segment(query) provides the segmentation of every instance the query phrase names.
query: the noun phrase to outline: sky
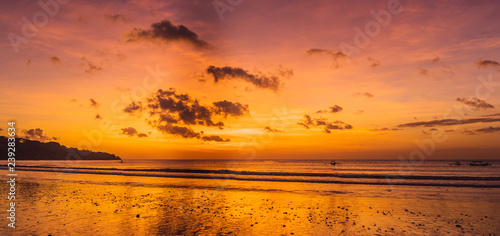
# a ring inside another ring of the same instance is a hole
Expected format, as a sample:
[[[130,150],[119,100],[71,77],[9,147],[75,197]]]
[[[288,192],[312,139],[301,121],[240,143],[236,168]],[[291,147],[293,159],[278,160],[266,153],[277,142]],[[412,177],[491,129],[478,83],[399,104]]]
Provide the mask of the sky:
[[[1,1],[0,32],[2,36],[0,60],[0,134],[7,135],[7,122],[16,121],[16,136],[45,142],[55,141],[69,147],[113,153],[125,159],[391,159],[500,159],[500,24],[500,3],[496,1],[332,1],[262,0],[87,1],[67,0]]]

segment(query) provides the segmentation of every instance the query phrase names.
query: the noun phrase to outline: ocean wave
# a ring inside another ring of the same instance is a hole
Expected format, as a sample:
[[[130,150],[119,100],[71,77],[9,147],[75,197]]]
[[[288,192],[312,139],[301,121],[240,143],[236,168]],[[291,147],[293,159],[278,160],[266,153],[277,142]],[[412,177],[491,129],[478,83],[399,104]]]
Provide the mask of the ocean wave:
[[[20,170],[28,168],[33,169],[43,169],[66,170],[87,170],[110,171],[135,172],[147,172],[170,173],[210,174],[227,175],[244,175],[267,176],[278,176],[301,177],[329,177],[355,179],[395,179],[393,180],[402,179],[425,180],[455,180],[496,181],[500,181],[500,176],[484,176],[446,175],[447,176],[439,175],[406,175],[384,174],[347,173],[321,173],[299,172],[270,172],[248,171],[237,171],[225,169],[216,170],[196,169],[174,169],[170,168],[154,169],[141,169],[119,168],[99,168],[77,167],[60,167],[38,166],[17,166],[16,168]],[[6,167],[6,165],[0,165],[2,167]]]
[[[311,173],[273,172],[259,172],[245,171],[221,170],[181,169],[126,169],[112,168],[58,167],[36,166],[17,166],[16,170],[23,171],[58,172],[63,173],[90,174],[110,175],[175,178],[227,180],[254,181],[283,182],[313,183],[336,184],[388,185],[430,186],[457,187],[470,187],[493,188],[500,188],[500,177],[484,177],[462,176],[418,176],[386,175],[360,174]],[[355,181],[345,180],[347,179],[352,179]],[[443,180],[450,181],[445,183]]]

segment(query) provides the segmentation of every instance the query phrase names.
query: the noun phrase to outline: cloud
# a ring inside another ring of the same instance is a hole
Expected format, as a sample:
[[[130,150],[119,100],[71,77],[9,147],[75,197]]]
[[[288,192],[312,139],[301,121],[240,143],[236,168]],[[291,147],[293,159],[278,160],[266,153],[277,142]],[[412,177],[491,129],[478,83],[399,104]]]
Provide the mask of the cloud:
[[[340,51],[334,52],[330,50],[324,49],[314,48],[312,48],[306,51],[307,55],[325,54],[328,55],[339,57],[346,57],[347,55]]]
[[[457,119],[440,119],[428,121],[416,122],[407,123],[398,125],[397,127],[399,128],[414,127],[430,127],[441,126],[462,125],[466,124],[483,123],[500,122],[500,117],[488,118],[490,117],[481,117],[479,118]]]
[[[370,57],[366,58],[369,59],[367,60],[371,62],[371,63],[370,67],[373,68],[380,66],[380,61],[376,59]]]
[[[239,117],[249,115],[249,110],[248,105],[238,103],[225,100],[211,103],[211,105],[202,105],[199,100],[191,98],[188,94],[179,94],[173,87],[168,90],[164,90],[160,89],[149,96],[142,101],[133,101],[123,109],[124,113],[140,116],[143,112],[147,114],[147,123],[154,128],[164,134],[169,135],[179,136],[183,138],[196,138],[204,141],[227,142],[231,140],[217,137],[213,135],[205,135],[203,131],[196,131],[191,127],[197,127],[201,126],[210,127],[224,128],[224,123],[221,121],[214,121],[215,117],[226,118],[229,116],[234,117]]]
[[[141,102],[137,102],[137,104],[135,101],[131,103],[124,108],[123,111],[126,113],[132,114],[137,111],[141,111],[142,110],[142,106]]]
[[[356,115],[362,115],[364,112],[364,110],[357,110],[357,111],[353,113]]]
[[[303,118],[302,123],[306,124],[307,125],[314,125],[314,120],[310,117],[312,116],[306,115],[304,115],[304,120]]]
[[[38,128],[35,129],[23,130],[22,131],[25,139],[34,140],[42,142],[50,141],[54,140],[54,141],[59,139],[55,137],[51,137],[53,138],[47,136],[42,129]]]
[[[74,102],[73,103],[78,101],[75,99],[71,99],[70,102]]]
[[[249,114],[248,105],[243,105],[237,102],[235,103],[225,100],[224,101],[214,102],[213,104],[216,110],[215,113],[218,114],[222,114],[225,116],[223,117],[232,116],[237,117],[247,115]]]
[[[308,50],[307,49],[306,53],[308,56],[317,55],[327,55],[331,57],[333,61],[333,63],[332,67],[335,68],[339,68],[340,65],[339,62],[340,59],[348,58],[348,56],[342,52],[340,51],[335,52],[330,50],[325,49],[313,48],[312,48]]]
[[[490,127],[477,129],[474,131],[478,132],[487,133],[493,133],[500,132],[500,127],[496,127],[488,126]]]
[[[423,68],[419,68],[419,75],[428,76],[429,74],[429,70]]]
[[[303,126],[308,129],[312,126],[317,126],[315,127],[322,126],[324,127],[326,133],[331,133],[330,130],[340,130],[353,129],[352,125],[351,125],[339,120],[331,122],[326,119],[322,118],[312,118],[312,117],[308,115],[304,115],[304,118],[297,123],[299,125]]]
[[[127,127],[129,128],[124,128],[120,129],[123,131],[119,134],[130,136],[128,137],[131,137],[137,134],[138,133],[136,129],[132,127]]]
[[[32,59],[28,59],[27,63],[26,61],[26,66],[30,66],[32,62]]]
[[[96,108],[100,106],[100,104],[96,101],[94,99],[90,99],[90,107],[95,107]]]
[[[143,133],[139,133],[136,129],[132,127],[127,127],[129,128],[122,128],[121,131],[123,131],[119,134],[124,135],[126,135],[130,137],[136,136],[140,138],[143,137],[148,137],[147,135]]]
[[[274,91],[278,91],[282,84],[280,76],[269,74],[271,75],[265,75],[257,71],[258,74],[253,74],[248,71],[238,67],[228,67],[230,66],[222,67],[218,67],[211,65],[206,69],[206,73],[213,78],[215,83],[217,83],[221,80],[226,79],[230,80],[235,79],[239,79],[250,83],[259,88],[265,89],[269,89]],[[289,70],[279,70],[278,74],[282,77],[288,78],[289,76],[293,76],[293,71]]]
[[[365,93],[357,93],[352,96],[363,96],[367,98],[373,98],[374,96],[374,95],[368,92],[363,92]]]
[[[279,65],[277,72],[278,76],[285,78],[290,78],[294,76],[293,70],[283,67],[285,66]]]
[[[184,138],[197,138],[199,139],[201,135],[200,132],[195,132],[192,128],[188,127],[184,127],[170,124],[171,123],[167,123],[163,125],[158,125],[156,128],[160,131],[165,134],[169,134],[176,135],[180,136]]]
[[[306,129],[310,129],[310,127],[302,122],[298,122],[297,124],[302,126],[306,128]]]
[[[211,135],[207,136],[203,136],[201,139],[205,141],[209,141],[224,142],[228,142],[231,140],[229,139],[224,139],[219,136],[214,135]]]
[[[129,23],[133,22],[133,20],[122,15],[118,14],[113,15],[105,14],[104,17],[105,19],[110,21],[114,23],[122,22],[123,23]]]
[[[500,116],[500,113],[494,113],[496,114],[491,114],[483,115],[483,117],[489,117]]]
[[[182,42],[186,42],[196,47],[196,48],[205,49],[211,48],[211,46],[207,41],[201,40],[197,34],[189,29],[185,26],[181,24],[179,25],[175,25],[169,20],[165,20],[152,24],[150,29],[134,29],[126,35],[127,39],[127,42],[144,41],[154,41],[166,43],[176,42],[180,41]]]
[[[369,131],[387,131],[390,129],[386,127],[383,128],[372,129]]]
[[[381,134],[386,134],[384,131],[393,131],[402,130],[398,128],[392,128],[384,127],[382,128],[371,129],[368,131],[377,132],[384,132],[384,133]]]
[[[319,110],[315,113],[329,113],[327,112],[333,113],[337,113],[342,111],[343,109],[343,108],[337,105],[333,105],[335,106],[329,107],[330,110]]]
[[[452,78],[455,74],[455,72],[448,66],[440,66],[442,67],[437,67],[432,70],[424,68],[418,68],[418,74],[422,76],[427,76],[431,78],[438,79]]]
[[[267,132],[275,132],[279,133],[280,132],[285,132],[277,129],[274,129],[270,127],[266,127],[263,129]]]
[[[474,97],[470,98],[460,98],[460,97],[455,100],[458,101],[464,104],[472,107],[476,109],[491,109],[495,107],[485,101]]]
[[[53,57],[49,57],[49,61],[55,65],[57,64],[61,64],[63,62],[60,60],[61,59],[55,56],[51,56]]]
[[[335,106],[329,107],[330,108],[330,112],[333,113],[337,113],[342,111],[343,109],[343,108],[337,105],[333,105]]]
[[[100,114],[96,114],[95,119],[102,119],[102,118]]]
[[[103,69],[102,65],[97,65],[93,62],[84,57],[81,58],[82,62],[81,61],[80,66],[84,68],[84,72],[89,74],[93,74],[93,73],[101,71]]]
[[[103,58],[103,61],[109,63],[112,61],[124,61],[122,60],[126,59],[126,55],[121,51],[115,48],[100,48],[102,49],[97,49],[95,50],[95,54],[100,57]],[[103,64],[102,61],[101,64]]]
[[[475,64],[479,67],[477,68],[483,68],[492,67],[498,69],[496,70],[500,70],[500,63],[496,61],[492,60],[480,60]]]
[[[344,123],[345,122],[340,121],[336,121],[332,123],[327,123],[326,126],[327,129],[334,129],[338,130],[347,129],[351,129],[353,128],[352,125]]]
[[[439,62],[440,61],[440,57],[438,55],[434,55],[434,58],[430,59],[429,62],[430,63],[434,63],[432,64]]]
[[[473,131],[469,130],[464,130],[460,132],[461,134],[468,135],[475,135],[477,134]]]

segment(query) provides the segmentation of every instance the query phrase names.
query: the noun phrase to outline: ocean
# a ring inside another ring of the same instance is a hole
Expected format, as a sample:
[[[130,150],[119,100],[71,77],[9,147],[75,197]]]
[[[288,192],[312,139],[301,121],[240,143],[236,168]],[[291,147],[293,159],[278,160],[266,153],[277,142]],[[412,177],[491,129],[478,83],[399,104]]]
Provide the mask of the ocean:
[[[122,162],[115,161],[18,161],[17,170],[59,173],[77,173],[109,175],[178,178],[207,180],[231,180],[269,182],[286,182],[309,183],[339,184],[378,185],[435,186],[500,188],[500,161],[488,161],[489,166],[469,166],[470,161],[462,161],[459,166],[454,165],[454,161],[426,161],[420,162],[357,160],[343,160],[334,165],[326,160],[255,160],[249,161],[227,160],[126,160]]]

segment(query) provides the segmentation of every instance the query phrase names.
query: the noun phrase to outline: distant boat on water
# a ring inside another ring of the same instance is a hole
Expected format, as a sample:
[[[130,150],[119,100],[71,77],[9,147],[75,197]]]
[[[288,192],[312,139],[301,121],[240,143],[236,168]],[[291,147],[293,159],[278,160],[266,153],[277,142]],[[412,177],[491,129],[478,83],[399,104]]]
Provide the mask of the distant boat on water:
[[[487,162],[479,161],[471,161],[473,162],[469,163],[469,166],[491,166],[491,164]]]
[[[450,166],[459,166],[462,164],[458,161],[457,161],[454,163],[450,164]]]
[[[329,164],[334,165],[340,164],[335,161],[331,161],[332,162]]]

